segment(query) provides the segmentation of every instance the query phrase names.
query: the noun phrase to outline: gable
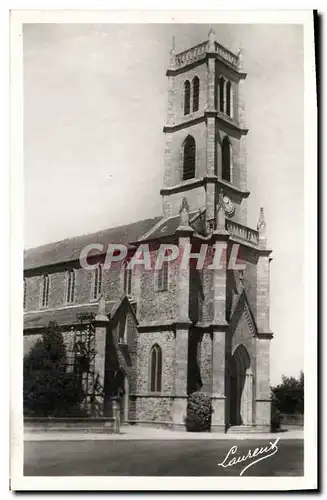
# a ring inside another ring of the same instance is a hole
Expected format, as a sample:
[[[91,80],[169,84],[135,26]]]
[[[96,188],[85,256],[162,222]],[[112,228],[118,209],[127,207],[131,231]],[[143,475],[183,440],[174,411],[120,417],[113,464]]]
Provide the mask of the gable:
[[[253,315],[247,299],[245,290],[243,289],[239,295],[231,314],[230,326],[231,338],[231,343],[232,351],[237,345],[241,344],[244,345],[250,354],[254,354],[255,339],[257,335],[257,330]]]

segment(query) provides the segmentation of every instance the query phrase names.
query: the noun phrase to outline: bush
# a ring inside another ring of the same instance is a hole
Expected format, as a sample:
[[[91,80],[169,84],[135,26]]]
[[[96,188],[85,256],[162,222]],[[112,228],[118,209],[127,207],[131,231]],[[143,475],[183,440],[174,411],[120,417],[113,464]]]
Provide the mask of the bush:
[[[24,401],[24,415],[45,417],[56,416],[71,416],[79,413],[80,404],[84,397],[81,381],[77,375],[71,372],[67,372],[67,362],[65,348],[61,332],[56,324],[52,323],[43,335],[42,340],[39,340],[24,359],[24,377],[23,381]]]
[[[274,432],[280,429],[281,425],[281,414],[278,408],[278,401],[273,391],[271,393],[271,431]]]
[[[280,412],[273,404],[271,407],[271,431],[274,432],[280,429],[281,423],[281,417]]]
[[[193,392],[189,397],[187,403],[187,414],[185,420],[186,428],[188,432],[201,432],[210,431],[211,425],[212,409],[211,398],[207,395],[203,393],[199,392]]]

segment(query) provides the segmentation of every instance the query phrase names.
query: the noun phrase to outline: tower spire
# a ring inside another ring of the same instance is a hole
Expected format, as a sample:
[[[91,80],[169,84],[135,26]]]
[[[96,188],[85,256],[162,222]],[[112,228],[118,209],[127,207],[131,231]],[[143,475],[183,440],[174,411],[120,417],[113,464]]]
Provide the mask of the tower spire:
[[[216,36],[214,31],[212,28],[209,30],[208,37],[208,51],[210,52],[214,52],[215,50],[215,46]]]
[[[172,36],[172,44],[169,57],[169,69],[174,69],[175,65],[175,57],[176,53],[175,44],[175,36]]]
[[[218,197],[217,211],[216,220],[216,231],[221,232],[225,232],[225,215],[224,198],[224,194],[223,190],[220,190]]]
[[[243,51],[241,48],[237,51],[238,61],[238,68],[239,70],[243,70],[244,68],[244,56]]]
[[[175,53],[175,37],[173,34],[172,39],[172,47],[171,52]]]
[[[189,205],[186,197],[183,197],[180,209],[180,226],[183,227],[188,227],[189,225]]]
[[[106,306],[105,299],[103,294],[101,294],[98,305],[98,311],[96,317],[96,321],[103,321],[108,322],[108,318],[106,314]]]
[[[260,213],[257,225],[257,229],[259,234],[259,247],[262,248],[266,248],[267,246],[267,236],[266,232],[267,226],[265,219],[264,213],[264,209],[262,206],[260,209]]]

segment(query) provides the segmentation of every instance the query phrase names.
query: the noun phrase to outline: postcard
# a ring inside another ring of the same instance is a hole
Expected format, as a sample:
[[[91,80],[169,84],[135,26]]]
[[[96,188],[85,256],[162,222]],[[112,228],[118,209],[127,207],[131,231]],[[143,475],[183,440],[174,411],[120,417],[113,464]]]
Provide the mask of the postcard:
[[[11,166],[12,226],[11,251],[11,490],[185,491],[296,490],[317,489],[317,352],[315,267],[317,215],[317,115],[313,11],[16,11],[11,11],[10,28]]]

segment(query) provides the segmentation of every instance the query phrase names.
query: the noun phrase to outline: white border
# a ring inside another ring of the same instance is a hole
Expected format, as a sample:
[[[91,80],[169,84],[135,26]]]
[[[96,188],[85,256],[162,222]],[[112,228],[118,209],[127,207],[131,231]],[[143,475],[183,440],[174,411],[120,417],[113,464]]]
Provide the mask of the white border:
[[[316,477],[317,471],[316,456],[317,445],[316,426],[317,420],[316,367],[317,339],[315,330],[316,320],[316,252],[317,228],[314,208],[317,200],[316,181],[316,110],[313,24],[312,11],[149,11],[55,11],[12,11],[11,16],[10,45],[11,50],[10,67],[11,82],[10,95],[11,114],[10,131],[10,157],[11,165],[10,188],[11,197],[10,274],[11,289],[10,295],[11,371],[11,464],[12,490],[152,490],[266,490],[312,489],[316,487],[317,481]],[[305,404],[306,408],[305,431],[305,477],[254,477],[185,478],[123,477],[56,477],[23,477],[23,445],[22,410],[22,370],[23,346],[21,335],[23,328],[22,315],[18,314],[23,300],[22,275],[23,227],[22,223],[24,186],[23,182],[22,119],[23,102],[22,83],[22,22],[109,23],[167,22],[178,23],[281,23],[302,24],[304,29],[305,99],[305,332]]]

